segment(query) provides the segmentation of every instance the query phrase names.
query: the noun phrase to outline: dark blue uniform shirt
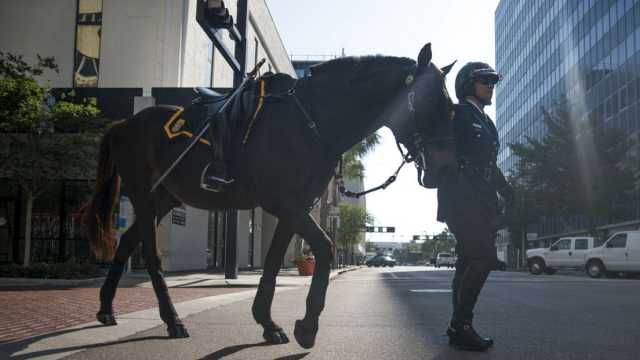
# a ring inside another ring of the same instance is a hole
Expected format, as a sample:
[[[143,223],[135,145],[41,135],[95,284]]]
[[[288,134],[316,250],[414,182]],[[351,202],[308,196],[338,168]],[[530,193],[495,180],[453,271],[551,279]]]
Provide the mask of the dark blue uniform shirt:
[[[458,158],[463,164],[481,168],[487,168],[495,166],[500,145],[497,131],[491,119],[484,113],[480,111],[477,107],[465,100],[455,106],[454,128]]]

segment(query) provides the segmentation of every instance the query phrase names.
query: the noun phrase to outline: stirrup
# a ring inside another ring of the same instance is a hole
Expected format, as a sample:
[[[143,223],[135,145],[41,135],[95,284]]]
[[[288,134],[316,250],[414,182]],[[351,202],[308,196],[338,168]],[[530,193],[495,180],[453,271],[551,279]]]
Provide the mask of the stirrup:
[[[206,174],[209,167],[212,163],[208,163],[203,170],[201,174],[200,185],[203,190],[214,192],[223,192],[227,190],[234,182],[235,184],[235,179],[227,179],[212,175],[207,176]]]

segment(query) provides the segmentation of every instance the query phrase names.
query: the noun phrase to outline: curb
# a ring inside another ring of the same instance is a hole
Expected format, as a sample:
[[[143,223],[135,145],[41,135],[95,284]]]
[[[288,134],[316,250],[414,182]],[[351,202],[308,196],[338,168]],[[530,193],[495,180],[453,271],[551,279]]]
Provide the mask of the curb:
[[[39,287],[43,286],[54,287],[71,287],[94,286],[101,285],[104,281],[106,276],[87,279],[53,279],[31,278],[18,278],[0,277],[0,287],[5,286],[20,286]],[[210,280],[216,282],[216,286],[232,287],[245,286],[256,286],[259,284],[251,284],[244,281],[222,279],[218,280]],[[335,271],[331,271],[330,280],[344,273],[362,268],[358,265],[357,267],[345,268]],[[299,286],[297,285],[284,285],[287,286]]]
[[[12,278],[0,277],[0,286],[40,286],[63,287],[76,287],[101,284],[104,282],[105,276],[87,279],[54,279],[32,278]]]

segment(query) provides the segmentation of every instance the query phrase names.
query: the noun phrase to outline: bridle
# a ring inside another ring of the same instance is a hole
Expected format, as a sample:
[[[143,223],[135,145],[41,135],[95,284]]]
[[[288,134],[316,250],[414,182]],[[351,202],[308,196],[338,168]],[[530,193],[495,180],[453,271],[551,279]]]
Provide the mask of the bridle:
[[[342,173],[342,157],[340,161],[339,172],[335,175],[339,192],[345,196],[354,198],[358,198],[372,192],[385,189],[394,182],[403,166],[408,163],[414,162],[418,175],[418,183],[425,188],[433,188],[433,186],[425,183],[422,175],[429,170],[427,145],[431,145],[455,142],[454,136],[428,137],[425,130],[420,127],[416,113],[415,104],[415,92],[410,89],[406,92],[407,102],[407,108],[415,129],[412,135],[413,144],[416,150],[412,152],[409,148],[405,153],[400,142],[396,137],[396,144],[402,159],[401,163],[396,170],[385,182],[380,185],[364,191],[356,193],[345,189]],[[406,86],[411,86],[414,79],[415,69],[412,74],[407,75],[405,82]],[[431,97],[426,99],[427,104],[433,106],[434,99]],[[454,105],[448,96],[449,106]]]

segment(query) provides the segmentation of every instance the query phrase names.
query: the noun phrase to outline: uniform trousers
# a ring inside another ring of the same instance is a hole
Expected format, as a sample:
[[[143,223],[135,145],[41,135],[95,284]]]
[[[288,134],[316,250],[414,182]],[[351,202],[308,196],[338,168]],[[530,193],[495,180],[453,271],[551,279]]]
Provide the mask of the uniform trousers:
[[[439,187],[438,194],[439,207],[438,218],[445,221],[449,229],[456,237],[456,250],[457,256],[456,269],[452,285],[452,300],[453,310],[452,321],[453,325],[470,324],[473,319],[473,310],[481,290],[490,272],[494,268],[497,258],[495,243],[499,210],[498,200],[495,186],[481,173],[470,168],[463,169],[451,176]]]

